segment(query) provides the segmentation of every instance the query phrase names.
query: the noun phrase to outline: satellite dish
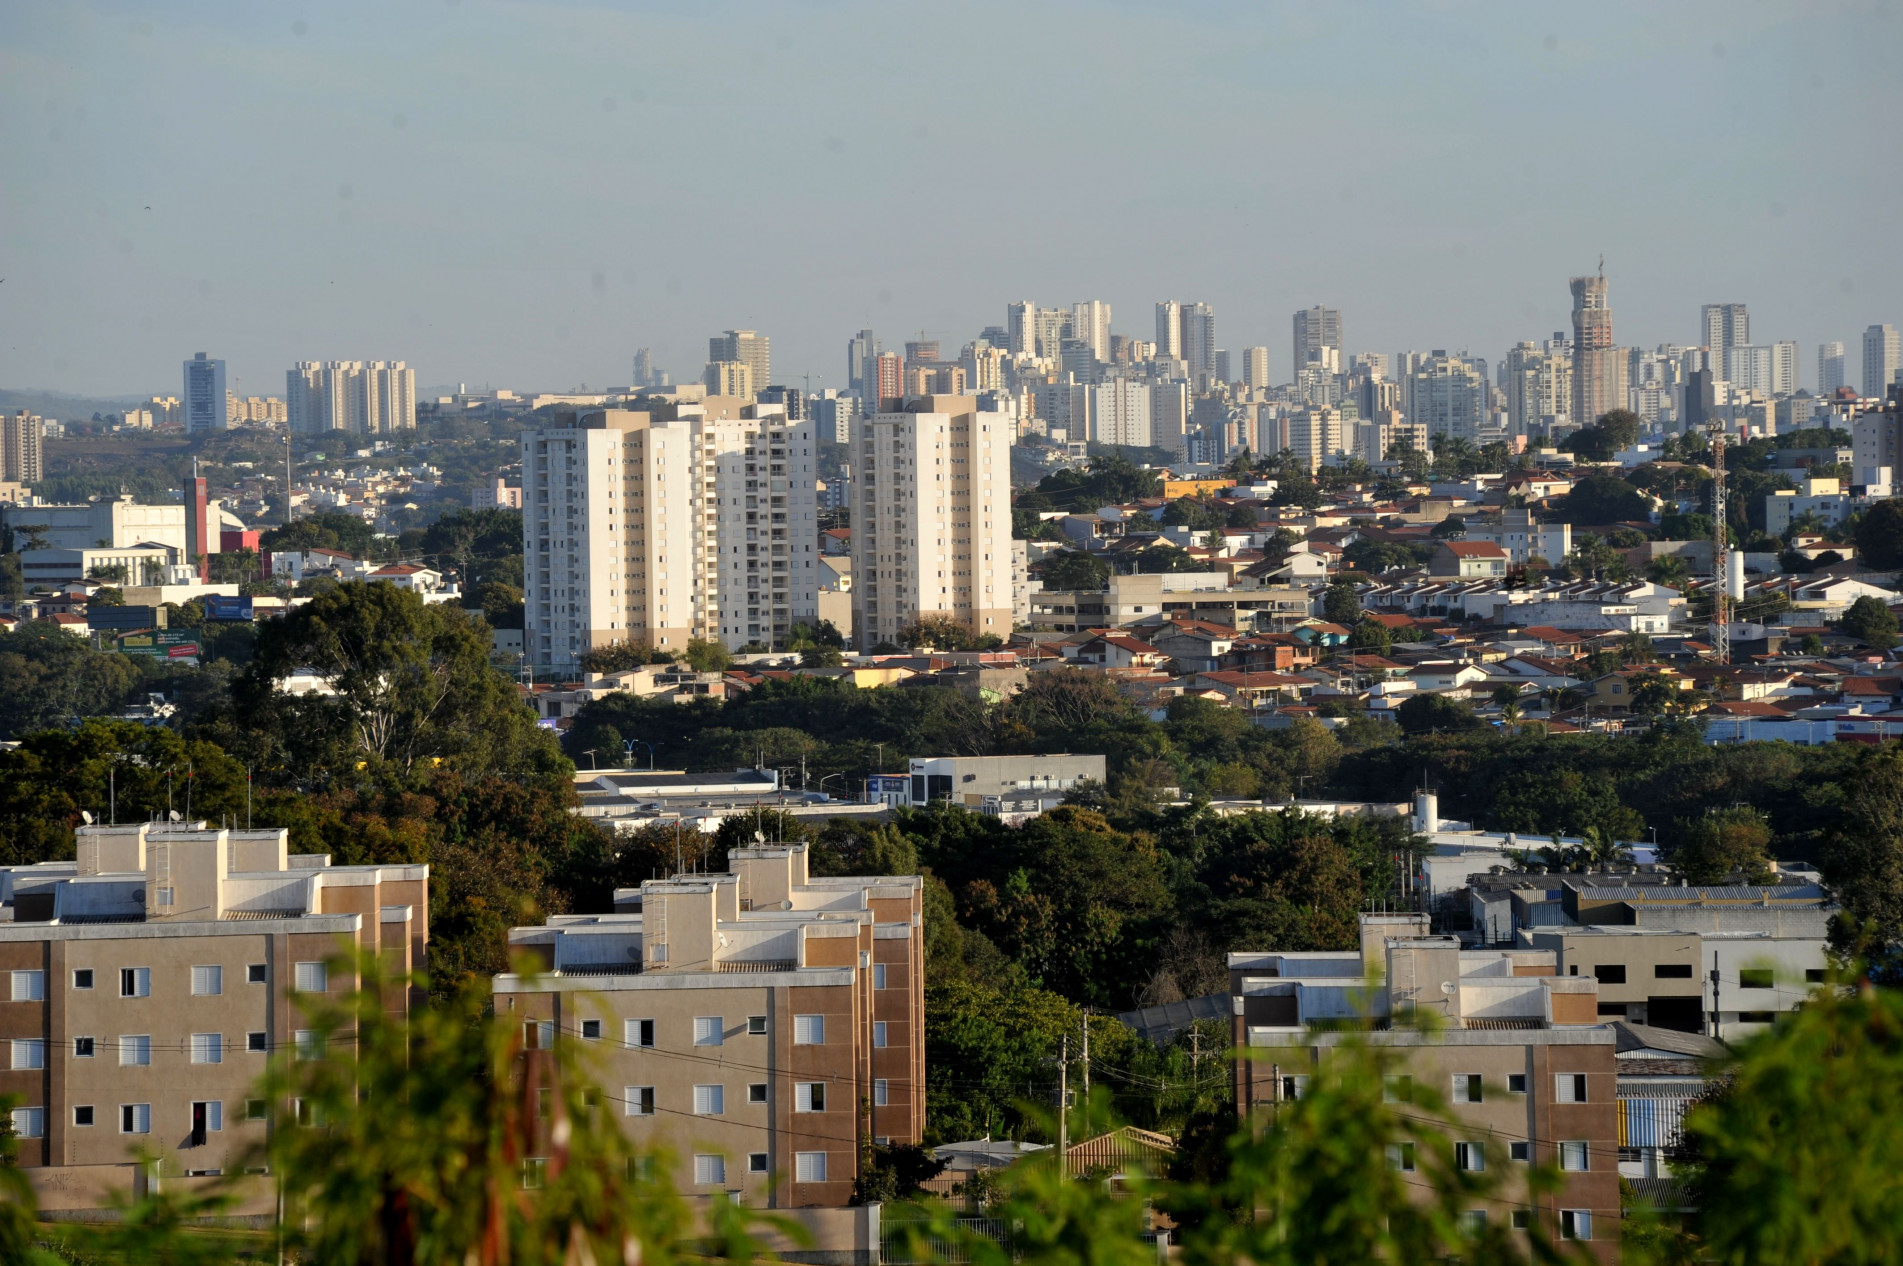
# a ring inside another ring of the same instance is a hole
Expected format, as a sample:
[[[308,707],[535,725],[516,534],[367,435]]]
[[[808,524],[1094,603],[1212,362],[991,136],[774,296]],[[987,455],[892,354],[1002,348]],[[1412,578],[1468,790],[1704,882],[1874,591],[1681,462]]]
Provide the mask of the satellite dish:
[[[168,820],[174,823],[181,821],[181,816],[177,810],[168,810]]]
[[[757,829],[754,833],[754,838],[757,843],[764,843],[766,838],[763,831]]]
[[[93,824],[94,819],[90,812],[82,809],[81,814],[82,820],[85,824],[89,825]]]

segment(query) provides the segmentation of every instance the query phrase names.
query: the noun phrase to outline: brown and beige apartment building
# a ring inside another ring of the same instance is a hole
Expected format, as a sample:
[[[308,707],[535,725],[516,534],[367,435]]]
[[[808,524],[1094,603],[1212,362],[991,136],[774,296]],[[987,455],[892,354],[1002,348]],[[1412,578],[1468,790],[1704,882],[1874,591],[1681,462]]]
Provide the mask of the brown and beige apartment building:
[[[1466,950],[1455,938],[1430,936],[1425,915],[1364,915],[1359,952],[1243,953],[1229,956],[1237,1109],[1247,1116],[1273,1113],[1302,1096],[1347,1040],[1364,1040],[1395,1055],[1391,1081],[1411,1080],[1443,1101],[1456,1123],[1456,1163],[1470,1170],[1505,1172],[1497,1197],[1466,1212],[1470,1218],[1496,1220],[1515,1230],[1585,1242],[1601,1261],[1617,1261],[1620,1218],[1616,1035],[1599,1017],[1596,979],[1558,974],[1552,950]],[[1558,1191],[1534,1199],[1518,1173],[1535,1163],[1551,1164],[1562,1174]],[[1415,1157],[1400,1148],[1388,1163],[1412,1173]]]
[[[522,1024],[529,1043],[576,1042],[582,1065],[636,1143],[668,1153],[684,1193],[738,1192],[751,1203],[782,1209],[847,1205],[864,1143],[919,1143],[924,1121],[922,881],[915,877],[816,877],[809,875],[806,845],[733,850],[725,874],[682,875],[618,893],[616,914],[561,916],[511,932],[511,944],[531,957],[536,971],[495,978],[495,1013],[506,1022]]]
[[[200,823],[80,827],[76,860],[0,868],[0,1096],[10,1097],[20,1156],[49,1212],[96,1208],[142,1187],[152,1170],[137,1163],[141,1152],[158,1158],[158,1174],[186,1177],[228,1174],[270,1127],[271,1114],[256,1088],[270,1054],[315,1042],[297,995],[348,992],[357,980],[338,960],[350,948],[377,952],[395,974],[423,968],[426,955],[428,867],[421,865],[331,867],[325,855],[290,855],[286,830],[210,830]],[[399,989],[385,1006],[405,1012],[420,999]]]

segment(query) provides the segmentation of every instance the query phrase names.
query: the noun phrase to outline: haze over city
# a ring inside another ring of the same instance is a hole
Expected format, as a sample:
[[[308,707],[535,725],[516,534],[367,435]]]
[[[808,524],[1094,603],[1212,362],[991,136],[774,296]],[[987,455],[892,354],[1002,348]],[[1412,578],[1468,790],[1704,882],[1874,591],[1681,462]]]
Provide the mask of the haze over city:
[[[0,385],[106,396],[175,389],[180,361],[199,349],[224,358],[241,393],[276,392],[294,359],[402,356],[426,387],[465,382],[548,390],[625,383],[636,346],[679,380],[699,376],[710,333],[752,327],[772,336],[778,378],[844,387],[843,339],[868,325],[892,342],[924,330],[954,346],[1003,318],[1007,301],[1109,300],[1118,332],[1149,338],[1153,303],[1170,297],[1212,305],[1224,347],[1269,346],[1273,378],[1287,380],[1287,313],[1319,302],[1341,310],[1349,351],[1445,347],[1489,358],[1568,326],[1567,278],[1605,263],[1621,344],[1697,343],[1702,303],[1748,302],[1759,341],[1796,340],[1804,384],[1813,387],[1815,346],[1890,320],[1903,271],[1894,129],[1900,93],[1886,58],[1903,24],[1894,4],[1745,4],[1421,7],[960,5],[957,12],[865,4],[509,4],[19,3],[0,11],[0,109],[11,141],[0,199]]]

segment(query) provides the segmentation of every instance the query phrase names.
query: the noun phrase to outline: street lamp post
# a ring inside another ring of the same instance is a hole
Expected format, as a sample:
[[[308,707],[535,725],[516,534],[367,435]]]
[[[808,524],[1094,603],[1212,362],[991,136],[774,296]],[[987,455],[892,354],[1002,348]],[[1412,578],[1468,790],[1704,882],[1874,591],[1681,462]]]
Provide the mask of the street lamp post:
[[[623,768],[632,769],[632,753],[635,746],[639,745],[647,748],[650,758],[650,773],[655,770],[655,761],[654,750],[651,744],[643,740],[635,739],[624,739],[623,744],[626,755],[626,761]]]

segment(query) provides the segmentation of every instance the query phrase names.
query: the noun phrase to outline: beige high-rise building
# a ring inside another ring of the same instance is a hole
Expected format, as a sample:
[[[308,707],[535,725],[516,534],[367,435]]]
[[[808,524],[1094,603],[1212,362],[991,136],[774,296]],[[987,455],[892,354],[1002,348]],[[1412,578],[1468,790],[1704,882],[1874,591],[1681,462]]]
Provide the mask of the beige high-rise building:
[[[857,419],[852,453],[855,475],[852,537],[854,634],[863,649],[897,640],[900,631],[926,617],[951,619],[978,633],[1007,638],[1012,628],[1010,449],[1013,428],[1007,416],[979,411],[977,398],[936,395],[910,398],[902,411],[879,413]]]
[[[714,362],[743,362],[750,368],[752,392],[757,392],[772,384],[769,339],[753,330],[730,330],[709,339],[709,361]],[[734,392],[715,392],[710,388],[710,394],[745,394]]]
[[[1626,406],[1625,359],[1614,345],[1608,286],[1602,267],[1598,275],[1571,278],[1570,287],[1573,296],[1574,358],[1572,420],[1579,425],[1591,425],[1608,411]]]
[[[1261,346],[1243,348],[1241,364],[1242,380],[1245,386],[1254,389],[1266,388],[1272,385],[1269,367],[1269,348]]]
[[[12,915],[0,930],[0,1095],[12,1095],[20,1161],[51,1212],[101,1209],[136,1192],[140,1150],[157,1154],[160,1178],[226,1173],[295,1105],[254,1098],[269,1057],[287,1051],[322,1054],[299,995],[337,994],[354,988],[354,975],[333,960],[345,946],[379,954],[395,974],[427,968],[428,865],[330,866],[325,855],[290,855],[287,830],[210,830],[199,824],[78,827],[76,860],[0,868],[0,893]],[[404,1012],[423,1001],[414,991],[388,995],[384,1008]],[[238,1213],[269,1212],[268,1187],[259,1206]]]
[[[735,359],[709,361],[703,375],[703,383],[709,396],[718,396],[749,400],[753,398],[758,388],[751,364]]]
[[[642,1145],[665,1147],[677,1157],[676,1180],[685,1194],[742,1193],[747,1203],[776,1209],[848,1205],[865,1145],[920,1142],[925,1114],[922,883],[917,877],[810,877],[806,845],[734,849],[726,872],[655,880],[616,893],[616,915],[554,916],[546,926],[514,929],[511,945],[539,959],[538,977],[496,976],[494,1013],[505,1022],[522,1024],[532,1044],[553,1038],[587,1045],[613,1117]]]
[[[1110,303],[1102,301],[1083,301],[1073,305],[1071,316],[1071,336],[1088,344],[1096,360],[1108,362],[1111,358],[1111,333],[1112,311]]]
[[[44,477],[43,458],[44,423],[41,417],[21,410],[12,414],[0,416],[0,480],[21,483],[37,482]]]
[[[365,436],[414,429],[416,422],[414,371],[403,362],[354,361],[299,362],[287,372],[284,415],[291,431],[313,435],[336,430]]]
[[[1508,352],[1506,368],[1506,391],[1510,430],[1513,435],[1551,434],[1551,428],[1568,422],[1573,404],[1573,359],[1567,346],[1557,337],[1543,346],[1532,342],[1521,342]]]
[[[525,653],[531,663],[571,670],[590,649],[625,642],[678,652],[693,638],[721,641],[733,649],[754,642],[783,645],[792,624],[815,620],[818,587],[813,421],[786,419],[783,405],[755,404],[732,397],[710,396],[700,401],[658,402],[651,412],[608,410],[571,415],[522,434],[525,559]]]

